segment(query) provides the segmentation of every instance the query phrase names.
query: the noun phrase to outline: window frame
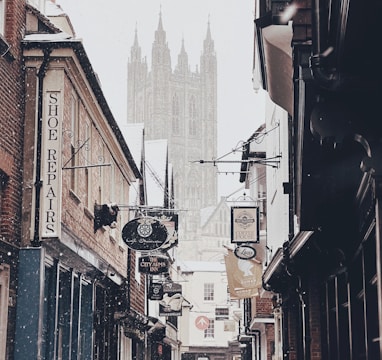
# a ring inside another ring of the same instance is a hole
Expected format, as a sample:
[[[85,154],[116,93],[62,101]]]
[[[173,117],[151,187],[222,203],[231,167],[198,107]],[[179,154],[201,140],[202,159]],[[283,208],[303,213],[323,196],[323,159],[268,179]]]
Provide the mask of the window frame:
[[[208,328],[204,330],[204,338],[207,339],[214,339],[215,337],[215,320],[213,319],[209,319],[209,324]]]
[[[210,283],[204,283],[203,296],[203,300],[209,302],[214,301],[214,293],[215,295],[214,283],[208,282]]]

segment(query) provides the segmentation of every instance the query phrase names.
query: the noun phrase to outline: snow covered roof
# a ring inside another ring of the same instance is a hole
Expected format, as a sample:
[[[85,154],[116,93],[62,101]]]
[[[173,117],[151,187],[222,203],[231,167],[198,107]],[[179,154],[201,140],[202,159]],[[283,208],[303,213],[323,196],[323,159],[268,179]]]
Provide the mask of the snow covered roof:
[[[146,181],[147,201],[147,205],[163,207],[164,203],[165,191],[167,191],[166,185],[167,181],[166,177],[167,175],[167,155],[168,143],[167,139],[161,139],[157,140],[151,140],[145,141],[145,167]]]
[[[224,272],[226,271],[225,264],[220,262],[212,261],[183,261],[179,260],[178,262],[177,260],[177,265],[180,269],[181,271],[186,272]]]
[[[216,208],[216,206],[209,206],[211,207],[207,207],[200,210],[200,214],[201,226],[202,227],[206,224],[214,212]]]
[[[141,162],[143,149],[144,131],[144,123],[135,123],[133,124],[120,125],[120,128],[136,164],[139,166]]]
[[[24,36],[24,41],[30,41],[51,42],[64,41],[68,40],[72,42],[75,41],[79,41],[81,40],[76,40],[72,38],[72,36],[64,32],[60,32],[58,33],[50,34],[46,33],[30,34]]]

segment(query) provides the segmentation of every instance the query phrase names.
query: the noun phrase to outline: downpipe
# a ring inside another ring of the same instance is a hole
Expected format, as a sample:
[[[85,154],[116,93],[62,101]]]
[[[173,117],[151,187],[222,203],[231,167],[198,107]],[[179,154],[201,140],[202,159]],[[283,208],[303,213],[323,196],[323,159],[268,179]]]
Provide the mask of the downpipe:
[[[36,149],[36,167],[35,184],[34,182],[35,190],[35,210],[34,233],[32,243],[31,241],[33,247],[38,247],[41,245],[40,234],[39,227],[40,229],[40,217],[41,195],[42,182],[41,175],[41,171],[42,163],[41,159],[42,139],[42,125],[43,121],[42,117],[43,111],[43,87],[44,79],[48,67],[50,56],[52,49],[48,48],[43,50],[44,54],[43,60],[40,66],[39,70],[37,74],[38,82],[38,98],[37,121]]]
[[[343,86],[343,77],[338,68],[340,62],[338,58],[335,67],[329,71],[324,64],[327,56],[332,52],[341,53],[341,44],[337,39],[337,44],[333,47],[328,47],[326,43],[328,36],[327,30],[323,31],[324,27],[323,19],[328,19],[322,15],[325,14],[324,1],[320,0],[312,0],[312,51],[313,53],[310,58],[310,67],[313,78],[325,89],[335,91],[341,89]],[[349,1],[345,1],[346,4]]]

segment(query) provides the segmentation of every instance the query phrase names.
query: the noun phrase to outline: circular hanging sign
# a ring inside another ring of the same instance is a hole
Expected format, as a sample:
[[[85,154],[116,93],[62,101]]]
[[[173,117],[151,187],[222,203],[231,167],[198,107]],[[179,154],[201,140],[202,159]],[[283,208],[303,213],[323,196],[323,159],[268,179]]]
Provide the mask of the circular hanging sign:
[[[209,326],[210,321],[209,320],[206,316],[198,316],[195,320],[195,325],[198,329],[202,330],[206,330]]]
[[[129,248],[140,251],[149,251],[157,249],[161,247],[167,239],[168,234],[167,229],[163,224],[154,218],[150,217],[140,217],[142,218],[137,218],[130,221],[123,227],[122,232],[122,238]]]
[[[248,245],[239,245],[239,246],[235,248],[234,253],[237,258],[244,260],[248,260],[254,258],[256,255],[257,254],[255,249],[252,246]]]

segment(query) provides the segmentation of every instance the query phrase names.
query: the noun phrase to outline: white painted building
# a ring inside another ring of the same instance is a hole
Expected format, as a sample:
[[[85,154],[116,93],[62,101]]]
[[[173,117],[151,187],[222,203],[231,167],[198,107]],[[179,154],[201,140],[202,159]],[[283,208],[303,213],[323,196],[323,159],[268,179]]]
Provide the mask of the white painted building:
[[[181,353],[184,359],[188,354],[194,354],[206,356],[213,360],[215,355],[219,359],[234,359],[239,353],[239,349],[236,342],[238,333],[238,319],[234,317],[238,312],[238,308],[239,304],[237,300],[231,300],[227,288],[227,278],[222,255],[221,261],[186,261],[177,263],[177,282],[182,283],[183,294],[190,303],[190,306],[179,319],[179,329],[181,345]]]

